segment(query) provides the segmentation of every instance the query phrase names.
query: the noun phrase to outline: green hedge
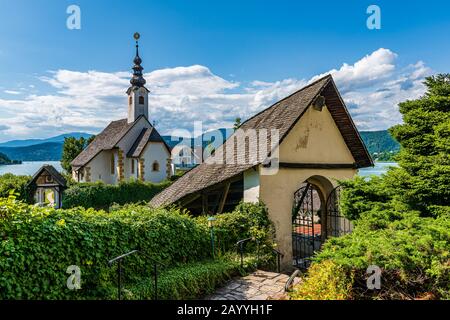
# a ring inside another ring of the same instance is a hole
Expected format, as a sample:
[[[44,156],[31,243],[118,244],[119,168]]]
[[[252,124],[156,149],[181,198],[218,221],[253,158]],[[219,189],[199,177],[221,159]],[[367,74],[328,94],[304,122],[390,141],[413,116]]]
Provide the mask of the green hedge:
[[[107,260],[135,249],[140,249],[145,255],[153,258],[170,267],[182,266],[187,263],[195,263],[210,259],[212,255],[209,228],[197,218],[193,218],[175,208],[163,209],[153,209],[146,206],[130,205],[122,207],[115,207],[109,212],[81,208],[58,210],[27,205],[12,199],[0,199],[0,299],[107,299],[116,297],[116,266],[108,267]],[[124,262],[124,283],[139,283],[148,271],[151,261],[143,255],[138,254],[128,257]],[[81,290],[71,291],[65,287],[69,274],[65,274],[69,265],[78,265],[81,270]],[[254,233],[258,225],[241,225],[241,231],[227,240],[229,248],[233,248],[232,244],[247,234]],[[231,223],[227,225],[223,222],[220,228],[231,234],[235,224]],[[243,213],[239,211],[225,216],[235,215],[239,216]],[[260,217],[263,222],[265,213],[260,211]]]
[[[31,181],[31,176],[19,176],[8,173],[0,176],[0,198],[4,198],[8,197],[11,190],[13,190],[17,195],[18,199],[23,200],[29,202],[31,201],[32,196],[27,188],[27,184]]]
[[[83,209],[59,210],[30,206],[2,199],[0,205],[0,299],[86,299],[115,297],[116,269],[108,267],[107,262],[111,258],[138,248],[148,255],[168,265],[175,265],[209,258],[211,254],[209,237],[209,233],[192,219],[176,210],[155,210],[144,207],[136,207],[131,210],[120,210],[109,213]],[[128,271],[124,281],[132,281],[139,278],[149,264],[148,260],[139,254],[127,259],[125,267]],[[82,290],[75,292],[66,289],[67,269],[71,264],[81,267]]]
[[[137,181],[131,181],[127,182],[123,182],[117,185],[109,185],[101,182],[91,183],[81,183],[72,185],[64,192],[63,199],[63,208],[72,208],[82,206],[80,207],[108,210],[112,204],[117,204],[122,205],[131,203],[146,202],[150,201],[155,195],[170,185],[171,182],[154,183]]]

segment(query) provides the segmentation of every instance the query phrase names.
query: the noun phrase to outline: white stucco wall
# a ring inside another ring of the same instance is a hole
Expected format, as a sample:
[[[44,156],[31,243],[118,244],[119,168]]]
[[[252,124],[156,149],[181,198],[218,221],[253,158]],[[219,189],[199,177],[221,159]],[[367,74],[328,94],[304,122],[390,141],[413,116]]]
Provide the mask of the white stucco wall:
[[[132,91],[128,97],[128,99],[129,99],[131,95],[132,100],[132,104],[128,106],[128,123],[134,122],[140,115],[143,115],[148,118],[148,93],[146,89],[142,88],[138,89],[140,90]],[[144,97],[144,104],[139,104],[139,98],[140,96]]]
[[[145,173],[144,177],[145,181],[160,182],[167,178],[167,159],[171,156],[167,150],[162,142],[149,142],[145,148],[141,156],[144,160],[145,169]],[[158,161],[159,165],[159,171],[152,171],[152,166],[154,161]]]
[[[242,199],[246,202],[252,203],[256,203],[259,201],[260,193],[260,189],[259,168],[257,167],[254,169],[250,169],[244,172],[244,199]]]
[[[106,150],[101,152],[90,161],[85,167],[89,167],[91,175],[90,182],[102,181],[108,184],[114,184],[117,180],[117,150]],[[113,153],[115,156],[115,166],[116,170],[114,175],[111,175],[111,170],[110,166],[111,160],[111,156]]]

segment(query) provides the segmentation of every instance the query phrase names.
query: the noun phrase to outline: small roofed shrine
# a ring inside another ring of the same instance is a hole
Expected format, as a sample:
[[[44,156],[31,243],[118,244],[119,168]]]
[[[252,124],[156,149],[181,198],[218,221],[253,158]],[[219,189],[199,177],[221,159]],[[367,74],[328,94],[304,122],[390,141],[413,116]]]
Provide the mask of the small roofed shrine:
[[[62,197],[63,191],[67,188],[67,184],[66,180],[53,166],[49,165],[44,165],[34,174],[31,181],[29,182],[28,187],[34,194],[35,203],[41,206],[50,206],[58,209],[62,207]]]

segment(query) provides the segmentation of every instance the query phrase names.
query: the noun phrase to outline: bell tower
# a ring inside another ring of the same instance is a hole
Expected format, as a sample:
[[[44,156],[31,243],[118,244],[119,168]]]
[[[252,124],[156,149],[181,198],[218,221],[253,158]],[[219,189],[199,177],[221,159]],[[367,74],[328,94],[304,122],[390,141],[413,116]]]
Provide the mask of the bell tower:
[[[134,38],[136,41],[136,55],[134,59],[133,73],[132,77],[130,81],[131,86],[127,89],[128,101],[128,123],[134,122],[139,116],[144,115],[148,120],[148,98],[149,90],[145,87],[146,81],[143,76],[143,67],[141,66],[142,60],[139,55],[139,45],[138,41],[140,37],[140,33],[135,33]]]

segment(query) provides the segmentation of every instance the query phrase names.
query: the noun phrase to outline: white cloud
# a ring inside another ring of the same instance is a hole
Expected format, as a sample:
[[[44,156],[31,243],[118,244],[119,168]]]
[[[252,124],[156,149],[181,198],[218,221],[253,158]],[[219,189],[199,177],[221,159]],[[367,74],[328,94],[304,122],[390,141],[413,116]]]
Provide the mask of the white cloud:
[[[150,121],[157,120],[157,126],[162,133],[169,133],[174,129],[192,129],[194,121],[202,121],[206,130],[232,125],[236,117],[246,118],[299,89],[306,84],[327,73],[332,74],[344,98],[359,129],[385,129],[401,121],[397,106],[398,102],[416,98],[424,93],[423,79],[432,72],[422,61],[406,66],[400,66],[397,62],[397,54],[388,49],[381,48],[366,56],[352,64],[345,63],[340,67],[308,79],[286,79],[274,82],[254,81],[248,84],[243,84],[223,78],[211,72],[207,67],[199,65],[163,69],[144,74],[150,91]],[[95,71],[82,72],[66,70],[59,70],[39,78],[55,89],[55,93],[42,95],[31,94],[22,99],[0,99],[0,123],[9,128],[0,132],[0,140],[34,137],[44,137],[75,130],[98,132],[111,121],[125,117],[127,110],[126,96],[125,92],[129,85],[130,72],[118,72],[110,73]]]
[[[17,95],[21,94],[21,92],[12,90],[4,90],[4,94],[5,93],[13,95]]]
[[[395,75],[396,68],[395,61],[398,55],[387,49],[381,48],[364,57],[352,65],[344,63],[339,70],[333,69],[323,74],[313,77],[314,80],[325,75],[326,74],[331,73],[338,84],[339,82],[339,90],[342,92],[363,88],[379,84]]]

